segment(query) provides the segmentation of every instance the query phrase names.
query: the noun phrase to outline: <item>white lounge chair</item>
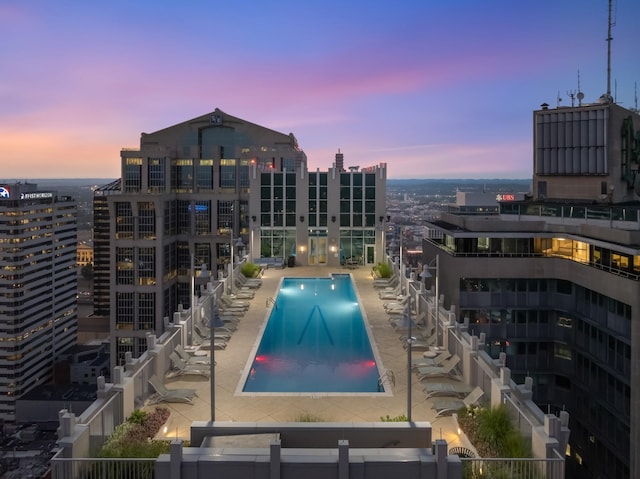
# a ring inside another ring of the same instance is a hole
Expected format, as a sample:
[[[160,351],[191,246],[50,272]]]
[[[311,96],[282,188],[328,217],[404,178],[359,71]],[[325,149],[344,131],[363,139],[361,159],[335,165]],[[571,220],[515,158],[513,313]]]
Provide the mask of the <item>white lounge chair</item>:
[[[231,297],[231,298],[235,300],[236,299],[241,300],[252,299],[255,297],[255,293],[253,290],[239,286],[236,282],[237,288]]]
[[[236,276],[236,284],[250,289],[255,289],[259,288],[262,284],[262,280],[258,278],[248,278],[241,274]]]
[[[426,384],[424,388],[426,399],[439,396],[447,396],[463,398],[473,391],[474,388],[469,385],[461,383],[454,383],[436,382],[426,381]]]
[[[152,405],[160,402],[164,402],[187,403],[191,404],[193,399],[197,394],[195,389],[171,389],[167,388],[159,377],[153,375],[148,381],[155,391],[155,393],[148,399]]]
[[[400,309],[404,310],[406,307],[410,298],[410,296],[401,296],[400,299],[383,303],[383,306],[387,311],[391,309]]]
[[[417,373],[420,380],[422,381],[429,378],[440,377],[449,377],[459,379],[457,374],[455,368],[460,361],[459,357],[456,355],[443,362],[441,366],[426,366],[417,368]]]
[[[192,334],[192,339],[195,344],[199,345],[201,349],[209,349],[222,350],[226,348],[227,344],[225,340],[219,339],[214,338],[213,345],[210,339],[210,335],[207,329],[201,329],[198,325],[194,325],[194,328]],[[218,330],[223,328],[215,328]]]
[[[248,309],[250,305],[249,301],[243,300],[234,299],[226,295],[222,295],[218,300],[218,302],[222,307],[227,308],[243,308]]]
[[[179,343],[174,350],[180,358],[184,360],[188,364],[196,364],[207,365],[211,364],[211,359],[207,356],[194,356],[189,354]]]
[[[432,408],[437,411],[436,417],[440,417],[452,414],[462,408],[471,406],[477,403],[485,392],[480,387],[476,387],[462,400],[454,398],[441,399],[434,401]]]
[[[417,370],[419,367],[440,366],[447,360],[452,356],[448,351],[443,351],[433,358],[416,358],[412,360],[412,367]]]
[[[170,355],[171,362],[173,366],[173,370],[168,373],[169,377],[173,376],[184,375],[199,375],[207,377],[210,377],[210,366],[204,365],[188,364],[183,360],[173,351]]]
[[[395,276],[394,276],[390,278],[384,278],[374,279],[373,284],[375,288],[379,288],[394,287],[398,285],[399,283],[399,279]]]
[[[401,296],[401,290],[400,286],[396,286],[398,287],[393,288],[390,290],[386,289],[382,291],[379,292],[379,298],[383,300],[397,300],[402,297]]]
[[[436,341],[436,337],[435,333],[431,333],[428,337],[424,337],[420,339],[416,339],[412,341],[412,350],[417,352],[418,351],[428,351],[435,345]],[[404,347],[407,348],[407,346],[405,343]]]

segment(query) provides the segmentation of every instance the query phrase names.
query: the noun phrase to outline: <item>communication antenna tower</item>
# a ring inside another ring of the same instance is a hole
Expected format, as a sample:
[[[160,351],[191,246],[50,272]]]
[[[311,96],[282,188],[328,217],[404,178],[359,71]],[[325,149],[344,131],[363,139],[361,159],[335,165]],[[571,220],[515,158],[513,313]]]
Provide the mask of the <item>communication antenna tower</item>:
[[[580,71],[579,69],[577,73],[578,87],[577,95],[578,101],[578,106],[582,106],[582,101],[584,98],[584,93],[581,91],[580,86]]]
[[[612,19],[612,4],[613,0],[609,0],[608,17],[608,33],[606,41],[607,41],[607,88],[606,95],[607,99],[611,99],[611,45],[613,38],[611,34],[612,27],[615,26],[615,20]]]

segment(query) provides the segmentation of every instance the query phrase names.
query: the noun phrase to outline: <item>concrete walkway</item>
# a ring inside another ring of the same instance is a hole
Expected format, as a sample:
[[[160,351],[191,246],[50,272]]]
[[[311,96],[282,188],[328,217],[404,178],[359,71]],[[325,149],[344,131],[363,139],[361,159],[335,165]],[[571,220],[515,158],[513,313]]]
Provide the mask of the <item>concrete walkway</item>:
[[[300,417],[312,416],[323,422],[375,422],[386,416],[395,417],[407,414],[407,353],[399,339],[399,333],[390,326],[377,289],[373,288],[370,266],[363,266],[353,269],[333,269],[325,267],[298,267],[266,270],[263,277],[263,285],[257,290],[247,313],[242,317],[225,350],[215,351],[215,421],[282,422],[296,422]],[[384,368],[393,372],[396,381],[389,396],[326,396],[313,394],[260,396],[235,395],[236,390],[250,354],[257,340],[257,335],[269,312],[267,305],[269,299],[276,296],[278,283],[282,277],[327,277],[332,273],[348,273],[352,274]],[[171,417],[159,437],[188,439],[192,421],[206,421],[211,420],[210,384],[207,378],[196,376],[183,376],[166,380],[167,387],[174,388],[196,387],[198,394],[193,404],[163,404],[171,409]],[[423,385],[412,373],[412,421],[432,421],[434,440],[442,438],[448,441],[449,447],[470,446],[465,436],[458,436],[454,420],[450,417],[435,418],[435,412],[431,407],[433,401],[425,399]],[[413,357],[422,356],[423,352],[416,352]]]

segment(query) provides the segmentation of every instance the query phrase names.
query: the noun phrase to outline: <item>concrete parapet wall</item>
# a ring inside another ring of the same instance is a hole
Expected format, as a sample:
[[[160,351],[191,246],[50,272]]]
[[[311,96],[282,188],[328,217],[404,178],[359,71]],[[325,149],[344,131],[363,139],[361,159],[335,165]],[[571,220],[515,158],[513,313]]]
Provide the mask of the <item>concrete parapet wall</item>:
[[[379,448],[383,447],[406,448],[432,448],[432,431],[430,422],[411,422],[340,423],[267,423],[233,422],[193,422],[191,429],[191,444],[200,445],[206,437],[215,436],[234,436],[241,435],[278,433],[283,447],[292,448],[328,448],[335,447],[339,440],[348,440],[352,448]]]

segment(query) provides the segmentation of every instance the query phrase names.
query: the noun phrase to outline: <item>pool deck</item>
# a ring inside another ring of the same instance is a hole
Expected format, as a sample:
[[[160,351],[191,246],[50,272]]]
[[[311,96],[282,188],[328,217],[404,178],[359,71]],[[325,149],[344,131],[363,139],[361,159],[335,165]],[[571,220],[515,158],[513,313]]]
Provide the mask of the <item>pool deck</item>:
[[[377,289],[373,287],[370,266],[362,266],[352,269],[334,269],[326,267],[299,267],[265,270],[261,287],[255,291],[255,297],[250,300],[250,308],[241,319],[226,348],[214,352],[216,362],[215,373],[215,420],[239,422],[295,422],[299,416],[313,416],[324,422],[375,422],[386,416],[395,417],[407,414],[407,353],[399,339],[399,333],[390,326]],[[326,277],[332,273],[347,273],[352,275],[382,362],[382,368],[394,372],[395,384],[391,389],[392,394],[383,396],[317,395],[303,392],[299,395],[237,396],[236,391],[249,356],[258,339],[257,335],[269,311],[267,305],[270,298],[275,298],[279,281],[283,276],[296,277]],[[160,432],[157,437],[189,439],[192,421],[207,421],[211,419],[210,384],[207,378],[196,376],[184,376],[165,380],[168,388],[196,388],[198,396],[194,399],[193,404],[162,403],[172,411],[166,426],[166,433]],[[458,446],[472,447],[465,435],[458,436],[454,419],[450,417],[435,418],[432,401],[425,398],[423,385],[412,372],[412,421],[431,421],[433,429],[433,439],[446,439],[450,448]],[[415,352],[414,357],[421,357],[423,352]]]

